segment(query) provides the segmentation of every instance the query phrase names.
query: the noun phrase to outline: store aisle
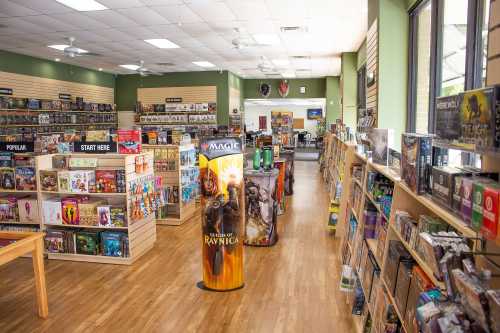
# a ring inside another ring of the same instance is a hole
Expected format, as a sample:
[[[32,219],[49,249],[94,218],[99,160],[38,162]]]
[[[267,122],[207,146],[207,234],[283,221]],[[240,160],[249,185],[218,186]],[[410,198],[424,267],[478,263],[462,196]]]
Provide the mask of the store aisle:
[[[298,162],[295,168],[295,194],[289,198],[287,214],[279,218],[279,242],[272,248],[246,248],[246,285],[244,289],[228,293],[202,291],[195,286],[201,277],[200,237],[201,233],[199,222],[191,221],[180,227],[159,227],[157,246],[131,267],[71,262],[46,261],[47,281],[50,311],[50,318],[44,321],[36,317],[32,268],[29,259],[18,260],[0,268],[0,332],[91,332],[95,331],[166,332],[352,332],[351,313],[344,294],[338,291],[339,275],[338,240],[333,240],[326,229],[328,198],[315,162]]]

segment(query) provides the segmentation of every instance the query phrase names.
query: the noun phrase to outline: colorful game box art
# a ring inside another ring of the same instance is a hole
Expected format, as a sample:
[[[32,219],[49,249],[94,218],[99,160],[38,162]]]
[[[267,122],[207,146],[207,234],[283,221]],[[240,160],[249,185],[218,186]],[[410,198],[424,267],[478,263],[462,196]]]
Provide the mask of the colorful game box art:
[[[112,232],[106,231],[101,233],[102,255],[106,256],[117,257],[122,257],[123,253],[122,249],[123,247],[122,242],[124,233],[118,232]]]
[[[402,134],[401,169],[401,177],[410,189],[417,194],[423,194],[428,190],[427,188],[432,155],[432,137],[428,135],[409,133]]]
[[[0,188],[2,189],[11,190],[15,189],[15,173],[13,168],[0,168]]]
[[[372,158],[373,162],[379,164],[384,165],[388,165],[389,149],[393,147],[394,143],[394,130],[392,129],[371,128],[368,133],[368,139],[370,142],[370,148],[372,151]]]
[[[121,154],[140,154],[142,146],[141,143],[141,130],[117,130],[118,144],[118,152]]]
[[[247,169],[244,174],[245,182],[245,213],[246,217],[245,234],[245,238],[244,242],[246,245],[263,246],[273,246],[277,241],[277,227],[276,229],[277,216],[276,187],[279,171],[275,169],[271,169],[271,171],[266,171]]]
[[[89,193],[92,188],[95,188],[95,172],[91,170],[83,171],[82,169],[77,171],[69,171],[70,177],[70,191],[76,193]]]
[[[8,152],[0,152],[0,168],[6,167],[9,168],[13,167],[14,161],[13,163],[14,155],[15,154]]]
[[[15,167],[16,185],[16,190],[23,191],[35,191],[37,186],[36,177],[36,171],[34,167]]]
[[[80,199],[75,197],[66,197],[61,200],[62,214],[62,218],[63,224],[74,225],[78,225],[79,223],[79,208],[78,206]]]
[[[40,219],[38,207],[38,203],[37,199],[31,198],[23,198],[19,199],[17,203],[19,212],[19,219],[20,223],[32,224],[36,223],[40,223]]]
[[[204,138],[200,145],[199,163],[201,188],[202,230],[202,245],[203,283],[204,288],[215,290],[229,290],[243,287],[243,247],[245,203],[243,172],[243,150],[241,139],[236,137],[227,137],[223,138]]]
[[[50,230],[48,230],[45,236],[45,247],[48,253],[64,253],[64,245],[63,247],[64,240],[64,236],[62,231]]]
[[[96,186],[96,193],[117,193],[116,170],[95,170]]]
[[[62,171],[58,171],[58,187],[60,192],[70,192],[70,171],[66,170],[60,170]]]
[[[459,108],[461,96],[459,95],[453,95],[436,98],[436,121],[435,132],[438,138],[447,141],[451,141],[460,139],[461,133],[460,108]]]
[[[105,205],[103,206],[98,206],[97,209],[97,214],[100,227],[101,226],[106,227],[110,227],[114,225],[112,225],[111,214],[111,209],[109,205]]]
[[[14,222],[18,221],[19,217],[19,215],[17,203],[17,198],[13,196],[8,196],[4,197],[0,197],[0,221]]]
[[[481,229],[481,233],[489,240],[494,240],[497,238],[499,225],[500,221],[500,213],[499,209],[500,201],[500,187],[498,183],[493,184],[489,184],[485,186],[483,194],[483,221]]]
[[[41,189],[42,191],[57,192],[59,188],[58,183],[58,171],[56,170],[40,170],[40,181]]]
[[[98,215],[97,210],[98,206],[105,205],[108,201],[101,199],[89,199],[78,204],[79,218],[79,225],[91,225],[98,226]]]
[[[126,217],[126,209],[123,207],[111,207],[111,223],[113,227],[125,227],[127,226]]]
[[[62,225],[62,209],[61,200],[58,198],[51,198],[46,200],[42,201],[42,208],[43,220],[44,224],[57,225]]]
[[[81,231],[76,233],[76,253],[80,254],[91,255],[97,255],[99,251],[98,233],[94,232],[87,232]]]

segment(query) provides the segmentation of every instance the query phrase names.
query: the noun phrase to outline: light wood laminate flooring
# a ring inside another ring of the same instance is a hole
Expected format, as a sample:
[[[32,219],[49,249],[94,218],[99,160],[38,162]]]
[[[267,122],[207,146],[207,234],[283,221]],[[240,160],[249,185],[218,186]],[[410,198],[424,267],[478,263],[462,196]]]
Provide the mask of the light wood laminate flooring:
[[[21,258],[0,268],[0,332],[251,332],[354,332],[350,305],[346,305],[346,295],[339,291],[339,240],[332,237],[326,229],[328,214],[328,197],[316,162],[297,162],[295,170],[294,196],[287,197],[287,212],[278,219],[279,240],[276,246],[269,248],[245,247],[245,287],[240,290],[226,293],[202,291],[195,286],[201,278],[201,229],[199,219],[194,219],[179,227],[157,226],[157,243],[152,250],[130,267],[111,265],[49,260],[45,261],[49,302],[49,318],[44,320],[37,317],[31,259]]]

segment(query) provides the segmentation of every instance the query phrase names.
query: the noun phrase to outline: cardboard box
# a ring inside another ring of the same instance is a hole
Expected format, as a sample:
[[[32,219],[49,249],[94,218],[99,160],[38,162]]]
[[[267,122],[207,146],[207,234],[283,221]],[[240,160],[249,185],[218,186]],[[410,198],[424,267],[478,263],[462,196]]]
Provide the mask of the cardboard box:
[[[384,165],[388,165],[389,149],[394,147],[394,129],[389,129],[371,128],[368,134],[368,139],[370,142],[370,148],[372,151],[372,162]]]
[[[451,141],[460,139],[461,134],[460,103],[460,95],[454,95],[450,96],[440,97],[436,98],[436,117],[435,132],[438,138],[447,141]]]
[[[39,175],[40,173],[40,181],[41,189],[42,191],[57,192],[59,188],[58,185],[58,171],[56,170],[40,170]]]
[[[66,197],[61,200],[62,214],[62,220],[63,224],[74,225],[78,225],[79,223],[79,198],[73,197]]]
[[[70,192],[79,193],[89,193],[91,188],[94,187],[95,189],[95,172],[92,170],[79,170],[75,171],[70,171]]]
[[[96,170],[95,173],[96,193],[117,193],[116,171],[114,170]]]
[[[462,175],[463,171],[459,169],[451,167],[443,166],[445,167],[433,167],[432,172],[432,195],[433,199],[445,206],[449,207],[453,207],[453,195],[455,188],[455,183],[456,177]]]
[[[461,191],[461,214],[464,221],[469,225],[471,224],[472,212],[472,201],[473,185],[474,181],[473,178],[462,178],[460,193]]]
[[[18,200],[19,219],[20,223],[41,223],[40,218],[37,199],[31,198],[24,198]]]
[[[15,167],[16,186],[16,190],[21,191],[35,191],[37,188],[36,173],[36,169],[33,167]]]
[[[95,226],[99,225],[98,220],[98,213],[97,208],[99,206],[107,204],[107,201],[102,199],[90,199],[83,202],[78,203],[79,221],[79,225],[88,225]]]
[[[472,206],[471,225],[472,229],[478,232],[481,230],[483,221],[484,190],[487,184],[490,184],[494,181],[486,178],[474,179],[472,199]]]
[[[62,225],[62,211],[61,200],[58,198],[51,198],[46,200],[42,201],[42,208],[43,220],[44,224],[57,225]]]
[[[432,156],[432,137],[429,135],[423,135],[411,133],[403,133],[402,138],[401,167],[401,177],[411,190],[418,194],[423,194],[427,191],[428,179]]]
[[[70,171],[64,170],[58,172],[58,187],[60,192],[70,192]]]
[[[499,225],[500,221],[500,214],[499,210],[500,202],[500,186],[497,182],[493,184],[487,184],[484,189],[483,194],[483,220],[481,228],[481,232],[486,238],[490,240],[494,240],[497,238]]]
[[[4,197],[0,197],[0,221],[15,222],[19,221],[19,215],[17,203],[17,198],[13,196],[6,196]]]

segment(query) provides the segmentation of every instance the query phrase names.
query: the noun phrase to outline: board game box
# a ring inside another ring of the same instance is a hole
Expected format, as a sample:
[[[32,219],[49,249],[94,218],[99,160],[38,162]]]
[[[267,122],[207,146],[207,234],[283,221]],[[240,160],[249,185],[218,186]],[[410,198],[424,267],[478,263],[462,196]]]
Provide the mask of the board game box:
[[[394,142],[394,129],[389,129],[371,128],[368,133],[368,139],[370,142],[370,148],[372,151],[372,161],[377,164],[388,165],[389,148],[393,148]]]
[[[488,184],[492,184],[494,181],[490,179],[486,178],[475,178],[472,188],[472,204],[471,225],[472,229],[478,232],[481,230],[483,222],[483,214],[484,196],[484,192],[485,188]]]
[[[494,240],[497,238],[500,219],[499,209],[500,201],[500,185],[497,183],[493,184],[487,184],[484,189],[483,196],[483,221],[481,229],[481,233],[489,240]]]
[[[457,176],[463,175],[463,171],[459,169],[451,167],[445,166],[439,167],[432,167],[432,195],[433,199],[445,206],[452,208],[453,204],[453,195],[455,187],[455,181]]]
[[[432,154],[432,137],[428,135],[409,133],[402,134],[401,169],[401,177],[411,190],[418,194],[424,194],[427,190]]]
[[[99,226],[108,227],[114,226],[112,225],[111,214],[111,209],[109,205],[103,205],[97,207],[97,217],[98,215]]]
[[[38,207],[38,203],[37,199],[31,198],[23,198],[18,200],[17,204],[19,213],[19,219],[20,223],[25,223],[29,224],[33,223],[41,223],[40,219]]]
[[[435,132],[438,138],[443,140],[450,141],[457,140],[460,138],[461,134],[460,107],[459,109],[461,95],[453,95],[436,98],[436,117]]]
[[[120,232],[114,232],[106,231],[101,233],[102,255],[106,256],[117,257],[123,257],[122,244],[122,239],[124,234]]]
[[[12,190],[15,188],[15,173],[13,168],[0,168],[0,187],[1,189]]]
[[[66,197],[61,200],[62,218],[62,220],[63,224],[74,225],[78,225],[79,223],[79,198],[73,197]]]
[[[58,183],[58,171],[56,170],[40,170],[39,175],[40,173],[40,181],[41,189],[42,191],[57,192],[59,188]]]
[[[46,200],[42,201],[42,208],[43,220],[44,224],[57,225],[62,225],[62,211],[61,200],[58,198],[51,198]]]
[[[58,171],[58,187],[60,192],[70,192],[70,171],[66,170],[60,170],[62,171]]]
[[[141,152],[142,145],[141,144],[141,130],[117,130],[118,144],[118,152],[121,154],[137,154]]]
[[[461,141],[467,144],[472,144],[479,148],[487,149],[500,147],[500,106],[500,86],[467,91],[462,94],[460,106],[461,124]]]
[[[48,230],[45,236],[44,241],[47,252],[52,253],[64,253],[64,235],[63,231],[53,230]]]
[[[54,155],[52,158],[52,167],[56,169],[67,169],[69,166],[69,158],[68,156],[60,155]]]
[[[69,186],[70,192],[79,193],[89,193],[92,188],[96,189],[95,188],[95,172],[92,170],[74,170],[69,172],[70,178]]]
[[[95,170],[96,193],[117,193],[116,171],[114,170]]]
[[[0,221],[1,221],[13,222],[11,221],[17,222],[19,219],[19,215],[17,203],[17,198],[13,196],[8,196],[4,197],[0,197]]]
[[[98,226],[98,214],[97,210],[98,206],[107,204],[106,200],[98,199],[89,199],[78,204],[79,220],[79,225],[91,225]]]
[[[36,176],[36,171],[34,167],[15,167],[16,186],[16,190],[23,191],[35,191],[37,187]]]
[[[6,167],[10,168],[14,166],[13,163],[13,157],[14,157],[13,153],[7,152],[0,152],[0,166],[1,168]]]
[[[125,227],[127,226],[126,215],[126,211],[125,207],[111,207],[111,222],[112,226],[117,227]]]
[[[97,255],[99,251],[98,234],[97,232],[87,232],[81,231],[76,233],[76,253],[80,254],[93,255]]]

